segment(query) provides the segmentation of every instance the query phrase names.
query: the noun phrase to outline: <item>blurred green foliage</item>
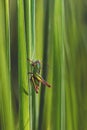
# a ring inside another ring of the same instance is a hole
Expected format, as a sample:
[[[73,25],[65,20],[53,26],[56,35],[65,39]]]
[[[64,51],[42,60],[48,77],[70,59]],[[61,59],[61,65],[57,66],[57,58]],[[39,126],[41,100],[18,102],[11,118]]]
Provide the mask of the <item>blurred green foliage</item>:
[[[87,4],[86,0],[64,0],[29,0],[11,0],[13,1],[5,0],[0,0],[0,130],[87,130],[87,100],[87,78],[87,63],[86,59],[87,55],[87,47],[86,43],[87,39]],[[30,76],[26,74],[31,70],[30,64],[27,60],[27,58],[34,60],[40,59],[42,67],[41,74],[44,79],[50,83],[52,87],[48,88],[41,84],[40,87],[39,94],[36,94],[33,87],[30,82]],[[28,96],[24,92],[24,88],[29,94]]]

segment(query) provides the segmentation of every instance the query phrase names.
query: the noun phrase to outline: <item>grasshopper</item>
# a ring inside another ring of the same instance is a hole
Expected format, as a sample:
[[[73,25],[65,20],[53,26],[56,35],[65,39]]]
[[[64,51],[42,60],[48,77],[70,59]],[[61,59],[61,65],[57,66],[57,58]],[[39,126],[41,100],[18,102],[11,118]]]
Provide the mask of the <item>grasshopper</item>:
[[[30,80],[33,85],[36,92],[37,94],[39,89],[40,83],[41,83],[46,86],[49,87],[51,87],[51,85],[47,83],[49,82],[47,82],[42,78],[40,74],[41,70],[41,64],[39,60],[33,61],[29,59],[27,59],[30,63],[32,67],[32,72],[29,72],[27,73],[31,75]]]

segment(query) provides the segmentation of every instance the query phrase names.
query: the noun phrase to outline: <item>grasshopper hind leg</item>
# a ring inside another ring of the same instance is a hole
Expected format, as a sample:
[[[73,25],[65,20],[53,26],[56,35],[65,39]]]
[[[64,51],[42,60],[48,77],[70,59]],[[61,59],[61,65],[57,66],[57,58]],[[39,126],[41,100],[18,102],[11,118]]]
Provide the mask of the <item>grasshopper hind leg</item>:
[[[35,89],[36,93],[38,93],[39,87],[40,86],[36,85],[35,80],[33,76],[31,76],[30,81],[32,82]]]
[[[36,84],[35,79],[32,72],[29,72],[27,73],[31,75],[30,80],[33,85],[35,89],[36,93],[38,93],[39,87],[40,86]]]

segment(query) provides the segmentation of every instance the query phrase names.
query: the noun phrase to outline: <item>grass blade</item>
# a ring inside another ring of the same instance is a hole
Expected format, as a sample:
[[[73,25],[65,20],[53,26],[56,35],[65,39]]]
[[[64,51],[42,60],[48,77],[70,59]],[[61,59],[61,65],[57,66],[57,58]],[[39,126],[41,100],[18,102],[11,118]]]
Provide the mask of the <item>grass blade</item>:
[[[25,20],[26,26],[25,25],[26,29],[25,27],[26,33],[27,49],[27,51],[28,59],[35,60],[35,0],[28,0],[26,1],[25,2]],[[36,102],[35,104],[36,100],[35,97],[35,93],[33,89],[34,89],[32,85],[31,84],[30,80],[29,81],[29,94],[30,92],[29,97],[29,104],[30,120],[30,129],[33,130],[31,129],[35,130],[34,129],[36,130],[36,111],[35,113],[36,109]],[[28,64],[28,71],[31,72],[31,67],[29,61]],[[30,76],[29,74],[29,80],[30,78]]]
[[[48,54],[48,44],[49,44],[48,40],[49,28],[48,30],[49,24],[49,1],[47,1],[45,5],[45,11],[44,26],[44,36],[43,40],[44,38],[43,47],[43,65],[42,72],[42,76],[46,81],[47,77],[47,68]],[[44,128],[42,127],[43,125],[42,126],[43,122],[43,118],[44,114],[43,116],[44,111],[44,107],[45,97],[45,86],[43,85],[42,84],[41,89],[40,103],[40,107],[39,111],[40,109],[39,114],[39,121],[38,130],[40,130]]]
[[[23,88],[26,90],[28,90],[28,82],[27,67],[27,59],[26,44],[26,40],[25,27],[24,12],[24,5],[23,0],[18,0],[18,61],[19,77],[19,90],[20,94],[19,92],[20,98],[19,96],[20,102],[19,106],[20,112],[20,116],[19,114],[20,122],[20,128],[21,130],[25,130],[29,129],[29,124],[28,120],[30,120],[29,115],[29,100],[28,96],[24,93]]]
[[[9,18],[8,14],[9,12],[8,10],[9,6],[8,8],[9,1],[6,2],[8,3],[3,3],[7,1],[0,1],[0,30],[1,28],[0,35],[0,56],[1,54],[0,61],[1,61],[0,68],[0,90],[1,94],[0,99],[0,106],[1,104],[0,109],[1,107],[0,112],[2,124],[1,125],[1,129],[6,130],[14,130],[13,118],[13,114],[11,100],[11,94],[10,79],[10,70],[9,72],[10,66],[10,58],[9,54],[10,50],[9,45],[10,45],[9,38],[10,34],[9,31],[10,27],[9,29]],[[8,46],[7,47],[7,48],[4,47]]]

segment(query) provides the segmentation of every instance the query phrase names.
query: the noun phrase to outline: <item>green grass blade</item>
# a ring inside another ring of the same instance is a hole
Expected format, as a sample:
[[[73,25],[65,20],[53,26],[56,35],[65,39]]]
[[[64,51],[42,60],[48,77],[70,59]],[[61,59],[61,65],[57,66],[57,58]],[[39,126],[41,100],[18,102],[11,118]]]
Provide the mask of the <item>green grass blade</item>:
[[[78,119],[77,121],[78,114],[78,110],[77,97],[76,90],[75,73],[75,68],[76,64],[75,66],[76,54],[75,56],[76,52],[76,48],[78,45],[78,31],[77,31],[78,29],[76,17],[76,13],[74,3],[75,5],[74,1],[70,0],[72,1],[67,1],[66,4],[65,8],[66,10],[66,19],[68,22],[66,26],[66,39],[67,39],[65,44],[66,58],[67,59],[66,62],[66,74],[67,80],[65,77],[66,81],[66,129],[69,130],[69,129],[74,130],[72,129],[77,130],[78,128]],[[67,4],[69,4],[70,8],[67,8]]]
[[[63,16],[63,12],[62,7],[63,9],[63,5],[62,1],[58,0],[60,1],[55,0],[54,9],[54,23],[53,36],[54,40],[53,49],[53,82],[52,99],[52,115],[51,120],[52,124],[50,125],[52,125],[52,129],[59,130],[65,128],[64,124],[65,124],[64,116],[65,110],[64,108],[65,104],[65,98],[63,94],[65,93],[64,90],[64,83],[63,85],[64,79],[64,74],[63,76],[64,70],[64,62],[63,64],[64,60],[64,31],[63,29],[64,25]]]
[[[0,62],[0,93],[1,91],[0,98],[0,110],[1,124],[2,122],[1,127],[1,129],[6,130],[14,130],[13,119],[12,107],[11,100],[11,93],[10,80],[9,65],[10,67],[9,60],[10,62],[10,57],[8,53],[10,52],[9,45],[9,39],[6,43],[7,38],[8,40],[10,35],[9,32],[9,27],[8,23],[9,25],[8,7],[8,0],[7,3],[5,3],[7,4],[3,3],[7,1],[0,1],[0,31],[1,29],[0,34],[0,56],[1,54],[0,60],[1,64]],[[7,46],[7,51],[5,47]],[[8,22],[4,21],[7,20]],[[7,8],[7,10],[4,9]],[[8,35],[5,34],[9,33],[8,34]],[[5,19],[6,18],[8,19]]]
[[[26,44],[26,40],[25,27],[24,12],[24,5],[23,0],[18,0],[18,65],[19,73],[18,71],[19,75],[19,93],[20,91],[19,96],[20,94],[19,99],[20,99],[19,102],[20,100],[19,106],[20,112],[19,116],[20,120],[20,125],[19,123],[20,130],[25,130],[29,129],[29,119],[30,121],[29,114],[29,100],[28,96],[24,93],[23,88],[26,90],[28,90],[28,82],[27,67],[27,59]]]
[[[10,72],[10,68],[11,70],[10,65],[10,55],[11,57],[10,52],[10,22],[9,9],[9,0],[5,0],[5,22],[6,36],[6,45],[7,57],[8,63],[9,67],[8,65],[9,69],[9,73]]]
[[[26,0],[25,3],[25,26],[26,24],[25,28],[26,32],[26,36],[27,50],[27,58],[30,59],[31,59],[32,53],[32,24],[31,20],[32,22],[31,17],[31,0]],[[29,80],[29,117],[30,115],[29,122],[29,129],[32,130],[32,93],[31,84]],[[30,73],[30,65],[29,61],[27,61],[28,63],[28,70]],[[30,77],[29,78],[30,80]]]
[[[45,7],[44,5],[42,6],[46,8],[44,8],[43,12],[44,10],[44,15],[42,17],[44,20],[44,24],[41,23],[43,26],[44,31],[38,35],[43,35],[44,43],[42,41],[43,45],[43,63],[42,61],[43,65],[43,75],[44,79],[48,81],[48,82],[53,88],[52,83],[52,74],[53,70],[52,72],[53,64],[52,66],[53,62],[52,63],[53,55],[53,48],[52,50],[53,44],[53,18],[54,6],[54,2],[52,1],[47,1],[49,2],[45,2]],[[52,95],[51,97],[52,93],[52,88],[48,88],[48,87],[42,85],[40,96],[40,104],[39,119],[39,129],[45,130],[49,129],[47,130],[51,130],[51,103]],[[41,46],[41,43],[39,43],[39,46]],[[44,93],[44,89],[45,87],[45,91]]]
[[[27,51],[28,59],[35,60],[35,0],[29,0],[25,1],[25,15],[26,31],[26,35],[27,47]],[[36,130],[36,102],[34,89],[32,85],[31,84],[30,80],[29,81],[29,94],[30,92],[29,97],[29,104],[30,120],[30,129],[33,130],[31,129],[35,130],[34,129]],[[31,67],[29,61],[28,62],[28,69],[29,73],[31,71]],[[29,80],[30,78],[30,76],[29,74]]]
[[[64,46],[65,40],[65,7],[64,0],[62,0],[61,3],[61,9],[62,7],[61,12],[61,16],[62,14],[61,19],[62,24],[61,27],[61,42],[60,40],[61,46],[61,130],[66,130],[65,125],[65,50]]]
[[[45,6],[44,13],[45,11],[44,16],[44,25],[43,40],[44,40],[43,43],[43,65],[42,72],[42,76],[46,81],[47,79],[47,68],[48,54],[48,49],[49,45],[48,47],[49,43],[48,41],[49,37],[49,2],[48,0],[45,4]],[[41,85],[41,90],[40,99],[40,103],[39,116],[39,120],[38,129],[41,130],[43,129],[43,126],[42,128],[43,124],[44,111],[45,105],[44,107],[45,99],[45,86],[43,85]]]

